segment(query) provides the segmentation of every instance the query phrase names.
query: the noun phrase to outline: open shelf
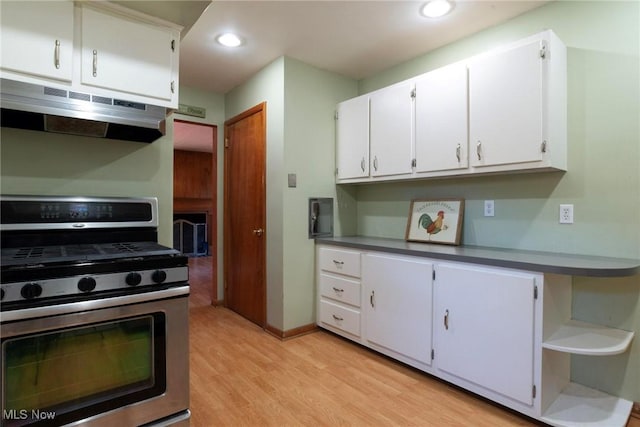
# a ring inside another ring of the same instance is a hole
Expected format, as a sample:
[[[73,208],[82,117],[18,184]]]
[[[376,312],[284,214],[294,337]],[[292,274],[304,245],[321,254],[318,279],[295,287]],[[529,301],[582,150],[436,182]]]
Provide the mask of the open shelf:
[[[541,418],[541,420],[554,426],[593,427],[600,427],[604,426],[611,427],[625,427],[632,408],[632,402],[574,383],[570,383],[562,392]]]
[[[619,354],[625,352],[628,348],[634,336],[633,332],[610,328],[574,320],[571,320],[560,326],[551,336],[551,337],[543,342],[542,346],[547,349],[575,354],[599,356],[603,356]]]

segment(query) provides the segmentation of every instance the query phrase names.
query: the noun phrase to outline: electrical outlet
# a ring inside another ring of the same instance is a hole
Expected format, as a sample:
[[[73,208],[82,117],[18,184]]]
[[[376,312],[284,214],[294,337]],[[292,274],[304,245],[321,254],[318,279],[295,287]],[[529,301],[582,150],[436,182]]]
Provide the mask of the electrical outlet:
[[[573,204],[562,204],[560,205],[559,214],[559,223],[564,224],[573,224],[574,220],[574,208]]]
[[[484,203],[484,216],[487,217],[493,217],[495,214],[495,207],[494,200],[485,200]]]

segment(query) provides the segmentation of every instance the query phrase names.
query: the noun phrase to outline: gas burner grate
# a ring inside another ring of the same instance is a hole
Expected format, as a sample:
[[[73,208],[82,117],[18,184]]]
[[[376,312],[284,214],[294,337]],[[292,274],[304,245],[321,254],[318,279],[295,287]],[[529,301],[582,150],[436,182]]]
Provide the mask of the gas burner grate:
[[[111,246],[118,252],[124,253],[133,252],[140,252],[144,249],[141,248],[137,245],[133,243],[115,243]]]
[[[12,258],[15,259],[24,259],[41,258],[44,253],[44,247],[34,247],[32,248],[21,248],[16,251]]]

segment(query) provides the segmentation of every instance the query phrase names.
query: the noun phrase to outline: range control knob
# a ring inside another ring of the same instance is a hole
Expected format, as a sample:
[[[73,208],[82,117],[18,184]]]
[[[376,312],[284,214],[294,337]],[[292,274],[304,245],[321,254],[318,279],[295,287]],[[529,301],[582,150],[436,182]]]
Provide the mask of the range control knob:
[[[142,279],[141,275],[136,272],[132,272],[128,274],[127,275],[125,279],[126,284],[130,286],[136,286],[140,284]]]
[[[89,292],[94,290],[96,286],[96,281],[94,278],[90,277],[84,277],[79,280],[77,286],[80,291],[85,292]]]
[[[161,270],[155,270],[152,274],[151,278],[155,283],[159,284],[165,281],[167,277],[167,275],[165,271]]]
[[[23,298],[27,299],[31,299],[36,298],[40,296],[42,292],[42,288],[39,284],[35,283],[29,283],[24,285],[21,289],[21,294]]]

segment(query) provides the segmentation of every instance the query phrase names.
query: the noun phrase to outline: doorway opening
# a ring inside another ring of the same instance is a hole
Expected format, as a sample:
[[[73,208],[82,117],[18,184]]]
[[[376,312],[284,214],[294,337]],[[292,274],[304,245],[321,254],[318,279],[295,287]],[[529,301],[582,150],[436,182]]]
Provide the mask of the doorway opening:
[[[189,256],[191,290],[192,294],[190,301],[192,305],[219,305],[217,285],[217,128],[218,126],[174,119],[174,179],[173,183],[174,247]]]

